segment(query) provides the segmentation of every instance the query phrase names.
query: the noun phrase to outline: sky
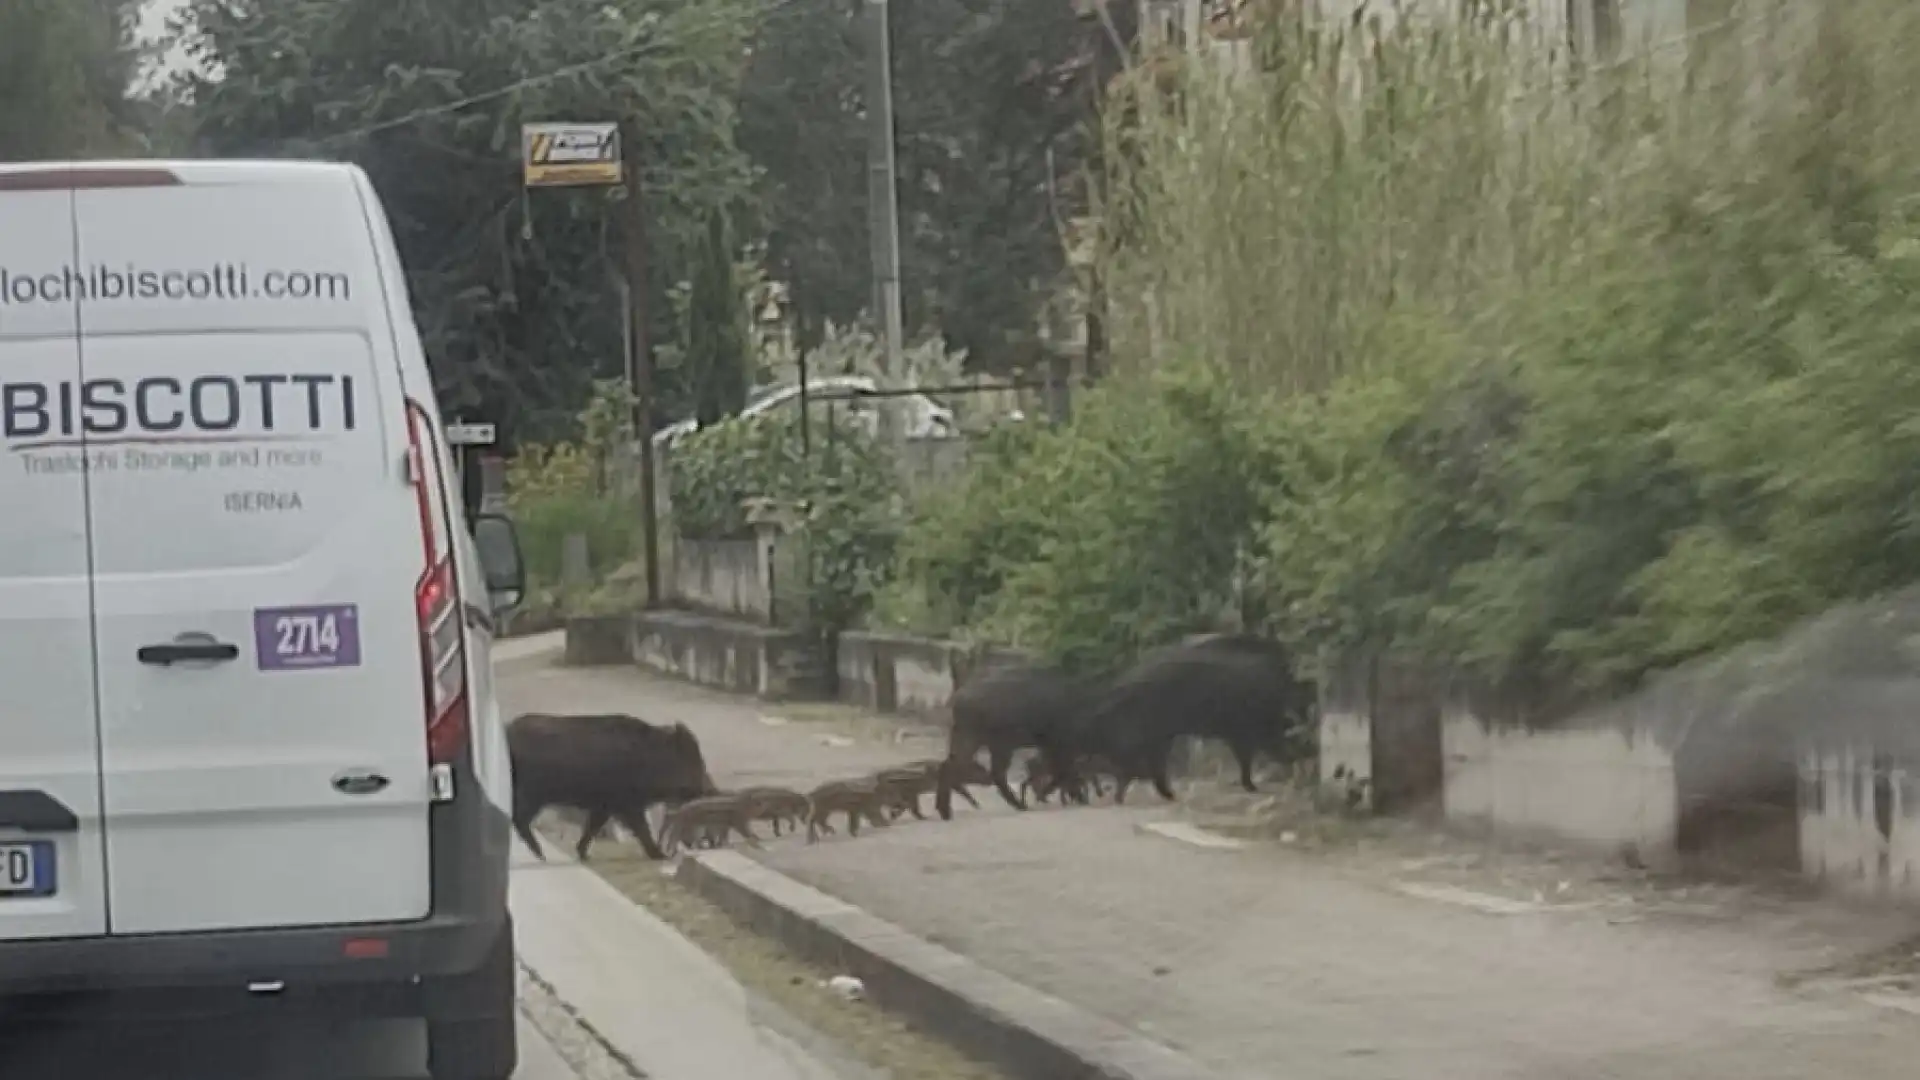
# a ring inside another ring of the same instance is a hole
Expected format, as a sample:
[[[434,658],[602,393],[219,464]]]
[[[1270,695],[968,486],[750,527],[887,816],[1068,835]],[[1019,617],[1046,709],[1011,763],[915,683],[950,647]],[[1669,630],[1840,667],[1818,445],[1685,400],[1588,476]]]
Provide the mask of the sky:
[[[164,32],[166,21],[184,7],[186,0],[147,0],[143,8],[136,32],[142,40],[151,40]],[[155,70],[148,73],[143,81],[151,81],[186,65],[186,58],[176,48],[161,58]]]

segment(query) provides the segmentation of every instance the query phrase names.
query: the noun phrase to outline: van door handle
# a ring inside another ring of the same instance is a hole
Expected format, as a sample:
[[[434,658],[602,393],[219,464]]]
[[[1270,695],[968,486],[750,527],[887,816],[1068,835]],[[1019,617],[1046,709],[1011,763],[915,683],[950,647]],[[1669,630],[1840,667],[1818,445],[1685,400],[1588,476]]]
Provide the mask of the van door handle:
[[[137,658],[142,663],[165,666],[183,662],[222,662],[236,659],[240,651],[235,644],[215,642],[177,642],[142,646],[137,650]]]

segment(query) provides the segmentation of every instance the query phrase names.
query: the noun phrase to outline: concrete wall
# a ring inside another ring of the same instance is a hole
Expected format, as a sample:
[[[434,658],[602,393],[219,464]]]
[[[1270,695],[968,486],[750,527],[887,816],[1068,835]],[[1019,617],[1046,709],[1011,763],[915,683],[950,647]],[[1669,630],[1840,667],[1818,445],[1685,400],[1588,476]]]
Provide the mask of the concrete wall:
[[[1839,891],[1868,896],[1920,899],[1920,767],[1911,762],[1901,765],[1876,753],[1872,746],[1858,744],[1805,750],[1801,759],[1800,855],[1803,871]]]
[[[694,540],[678,537],[672,548],[666,583],[669,597],[675,604],[701,611],[744,618],[763,623],[769,621],[773,609],[759,541],[751,539],[733,540]]]
[[[1548,835],[1561,840],[1613,850],[1630,843],[1647,862],[1669,862],[1675,853],[1679,808],[1673,756],[1647,734],[1616,726],[1593,724],[1571,729],[1533,732],[1492,726],[1461,708],[1442,711],[1443,809],[1449,821],[1477,825],[1513,835]]]
[[[1365,712],[1346,707],[1322,707],[1318,736],[1318,761],[1319,779],[1323,785],[1345,789],[1353,793],[1354,805],[1360,808],[1371,808],[1372,750],[1371,723]]]
[[[630,659],[642,667],[702,685],[774,700],[817,698],[824,689],[818,648],[801,633],[696,613],[659,610],[634,615]]]
[[[1440,803],[1446,819],[1517,836],[1543,836],[1616,850],[1629,845],[1650,865],[1670,861],[1742,871],[1794,870],[1850,893],[1920,899],[1920,724],[1920,586],[1836,608],[1772,640],[1652,677],[1640,690],[1611,703],[1574,710],[1437,682],[1427,689],[1441,754]],[[1330,782],[1349,776],[1381,781],[1386,744],[1418,748],[1408,731],[1421,714],[1409,706],[1416,683],[1395,684],[1376,673],[1368,678],[1349,671],[1330,681],[1320,720],[1321,777]]]
[[[956,657],[965,650],[944,641],[903,636],[850,632],[841,634],[837,646],[836,665],[841,700],[883,712],[930,713],[944,708],[955,687]]]
[[[744,623],[736,620],[686,611],[657,610],[622,616],[576,617],[567,621],[566,663],[580,665],[636,664],[653,671],[718,689],[776,700],[819,698],[824,690],[821,650],[809,637],[793,631]]]

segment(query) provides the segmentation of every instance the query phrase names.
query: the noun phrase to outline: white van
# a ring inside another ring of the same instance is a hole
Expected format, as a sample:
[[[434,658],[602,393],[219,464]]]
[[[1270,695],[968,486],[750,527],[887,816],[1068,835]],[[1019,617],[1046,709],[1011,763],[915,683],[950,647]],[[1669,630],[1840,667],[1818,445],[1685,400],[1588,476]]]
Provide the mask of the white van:
[[[435,1077],[498,1080],[514,1069],[513,940],[507,910],[510,774],[488,657],[493,618],[522,591],[517,541],[504,518],[475,518],[470,534],[389,225],[366,175],[350,165],[283,162],[113,162],[0,166],[0,808],[0,1023],[34,1022],[35,1006],[131,1006],[192,1014],[320,1010],[426,1016]]]

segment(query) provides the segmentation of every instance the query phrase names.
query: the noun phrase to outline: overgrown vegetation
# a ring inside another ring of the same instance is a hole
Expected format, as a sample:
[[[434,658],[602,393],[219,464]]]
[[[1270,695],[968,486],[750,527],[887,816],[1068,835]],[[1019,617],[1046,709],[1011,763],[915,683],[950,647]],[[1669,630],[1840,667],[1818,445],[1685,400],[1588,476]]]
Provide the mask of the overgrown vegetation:
[[[588,402],[594,381],[624,371],[620,292],[622,206],[617,191],[600,188],[524,192],[518,155],[522,122],[583,118],[631,120],[639,134],[627,158],[645,162],[649,226],[649,337],[660,344],[683,340],[685,309],[670,300],[710,244],[710,222],[748,197],[754,168],[732,137],[741,72],[762,5],[756,0],[429,0],[400,4],[386,0],[186,0],[175,29],[192,66],[176,74],[173,94],[191,113],[198,152],[224,156],[313,157],[351,160],[368,170],[392,223],[443,408],[498,422],[508,443],[571,438],[573,417]],[[662,360],[652,420],[663,424],[688,413],[704,373]]]
[[[131,33],[141,5],[131,0],[10,0],[0,8],[0,161],[113,155],[146,149],[163,140],[159,131],[141,130],[158,115],[152,103],[130,93],[141,55]]]
[[[618,450],[631,441],[631,394],[619,379],[597,382],[593,398],[577,419],[578,438],[546,444],[526,443],[508,463],[507,487],[511,512],[521,537],[533,606],[576,610],[586,603],[594,588],[613,575],[636,554],[638,537],[638,508],[633,498],[622,495],[611,481],[613,470],[619,466]],[[586,538],[588,578],[569,593],[565,591],[565,546],[569,534]]]
[[[1365,648],[1414,652],[1490,679],[1606,688],[1920,576],[1920,308],[1920,116],[1908,47],[1920,43],[1920,9],[1891,0],[1815,6],[1764,1],[1736,6],[1735,21],[1679,40],[1644,42],[1612,66],[1573,64],[1556,41],[1490,3],[1466,19],[1317,21],[1277,1],[1261,12],[1251,72],[1181,79],[1177,95],[1138,94],[1105,218],[1116,380],[1081,405],[1070,428],[984,455],[965,487],[908,532],[900,590],[917,590],[930,620],[958,623],[1095,667],[1211,619],[1235,599],[1256,618],[1323,659]]]
[[[894,568],[894,550],[906,516],[895,465],[871,431],[839,410],[813,405],[804,436],[799,409],[777,409],[756,416],[732,418],[686,436],[672,450],[668,472],[677,534],[694,539],[731,539],[753,535],[752,508],[759,506],[782,522],[791,542],[801,546],[806,598],[805,622],[825,634],[853,627],[864,616]]]

